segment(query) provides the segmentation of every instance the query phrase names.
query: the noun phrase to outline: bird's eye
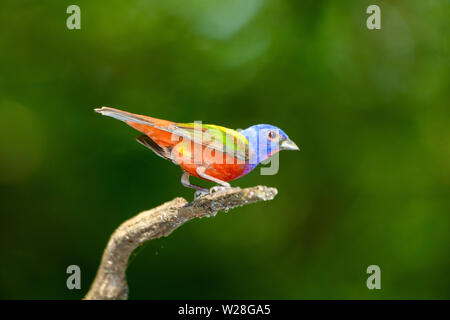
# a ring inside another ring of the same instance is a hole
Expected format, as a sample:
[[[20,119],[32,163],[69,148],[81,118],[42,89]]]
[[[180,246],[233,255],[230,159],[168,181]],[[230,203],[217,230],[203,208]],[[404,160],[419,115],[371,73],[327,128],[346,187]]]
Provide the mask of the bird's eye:
[[[269,140],[274,140],[278,137],[278,133],[276,131],[272,131],[272,130],[268,132],[268,136]]]

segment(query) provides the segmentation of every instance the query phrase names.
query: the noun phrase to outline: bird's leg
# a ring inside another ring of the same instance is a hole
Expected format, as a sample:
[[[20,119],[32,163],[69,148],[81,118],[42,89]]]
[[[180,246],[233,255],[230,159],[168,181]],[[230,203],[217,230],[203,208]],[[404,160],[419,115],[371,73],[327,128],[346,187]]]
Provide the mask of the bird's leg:
[[[195,189],[196,190],[203,192],[209,193],[209,190],[196,185],[192,184],[189,182],[189,178],[190,176],[188,172],[184,171],[181,177],[181,184],[186,187]]]
[[[229,183],[213,177],[205,173],[206,169],[206,168],[201,166],[196,169],[197,174],[202,178],[216,183],[226,188],[230,188],[231,187]],[[215,190],[212,192],[216,191],[218,190]],[[214,186],[213,188],[215,188]]]

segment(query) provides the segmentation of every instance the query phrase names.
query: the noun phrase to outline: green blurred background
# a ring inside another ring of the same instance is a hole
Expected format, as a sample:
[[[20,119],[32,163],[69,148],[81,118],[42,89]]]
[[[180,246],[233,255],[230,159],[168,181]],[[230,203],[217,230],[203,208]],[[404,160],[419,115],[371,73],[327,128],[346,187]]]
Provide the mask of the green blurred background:
[[[261,177],[258,170],[231,184],[243,187],[261,184],[278,187],[279,193],[274,201],[252,205],[185,224],[167,238],[151,241],[128,268],[130,299],[241,298],[310,299],[450,298],[449,220],[450,206],[449,1],[410,1],[228,0],[32,1],[0,1],[0,209],[0,299],[79,299],[86,293],[94,277],[108,237],[120,223],[138,213],[181,195],[191,201],[194,192],[180,185],[180,169],[134,142],[138,132],[118,121],[95,114],[93,108],[105,105],[178,122],[200,121],[241,129],[257,123],[270,123],[281,127],[302,148],[301,152],[281,152],[279,174]],[[82,290],[66,289],[66,267],[74,263],[82,267]],[[366,29],[366,9],[371,3],[380,5],[382,30]],[[81,6],[81,30],[66,29],[66,8],[73,3]],[[373,263],[381,267],[381,290],[366,289],[366,268]]]

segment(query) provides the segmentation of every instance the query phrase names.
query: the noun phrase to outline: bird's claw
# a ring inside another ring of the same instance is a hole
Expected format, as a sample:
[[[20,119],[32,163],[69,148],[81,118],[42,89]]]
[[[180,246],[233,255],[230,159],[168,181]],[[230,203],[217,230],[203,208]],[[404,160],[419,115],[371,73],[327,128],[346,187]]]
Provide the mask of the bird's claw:
[[[219,186],[214,186],[209,189],[203,189],[195,191],[194,195],[194,199],[198,199],[209,194],[216,193],[224,192],[230,188],[230,187],[223,186],[217,185]]]
[[[231,187],[219,186],[212,186],[214,187],[210,188],[209,192],[212,193],[223,192],[230,188]]]
[[[194,200],[198,199],[209,194],[209,190],[205,189],[206,190],[199,190],[195,191],[194,196]]]

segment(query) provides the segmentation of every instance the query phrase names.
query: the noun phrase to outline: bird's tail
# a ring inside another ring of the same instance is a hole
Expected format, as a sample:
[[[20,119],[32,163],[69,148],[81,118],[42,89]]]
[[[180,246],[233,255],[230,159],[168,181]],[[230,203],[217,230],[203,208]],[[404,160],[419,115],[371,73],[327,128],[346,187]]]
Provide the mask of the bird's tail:
[[[138,123],[153,126],[156,122],[152,120],[157,120],[159,119],[154,119],[150,117],[142,116],[134,114],[124,111],[108,107],[101,107],[103,108],[99,108],[93,109],[97,112],[103,115],[107,116],[126,122]]]
[[[120,110],[108,107],[96,108],[95,111],[103,115],[111,117],[122,121],[126,123],[135,129],[143,133],[159,144],[163,147],[169,146],[173,144],[172,139],[173,139],[172,134],[173,130],[169,128],[175,123],[170,121],[155,118],[147,116],[135,114]]]

